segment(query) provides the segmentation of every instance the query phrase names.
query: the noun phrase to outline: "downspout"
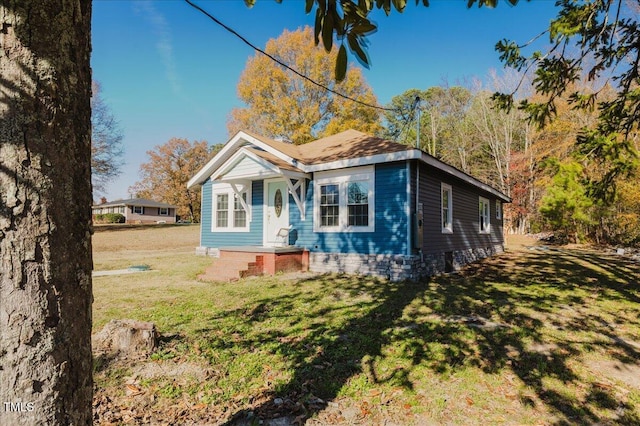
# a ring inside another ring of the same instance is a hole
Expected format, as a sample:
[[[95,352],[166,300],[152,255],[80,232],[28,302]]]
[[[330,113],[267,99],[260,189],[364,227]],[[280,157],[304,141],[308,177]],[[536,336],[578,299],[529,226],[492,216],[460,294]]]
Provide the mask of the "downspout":
[[[419,209],[419,201],[420,179],[420,164],[418,159],[416,162],[416,183],[415,206],[415,221],[421,220],[418,215]],[[417,114],[417,127],[416,148],[421,151],[420,144],[420,128],[421,130],[420,121],[420,98],[418,95],[415,100],[416,104]],[[418,247],[418,252],[422,257],[422,247]],[[415,225],[418,231],[420,231],[420,228],[417,222]],[[422,239],[418,238],[418,242]]]
[[[406,254],[410,256],[413,252],[413,226],[410,202],[411,202],[411,163],[408,159],[406,165],[407,180],[406,191],[406,198],[407,202],[405,212],[407,219],[408,217],[407,239],[407,243]]]

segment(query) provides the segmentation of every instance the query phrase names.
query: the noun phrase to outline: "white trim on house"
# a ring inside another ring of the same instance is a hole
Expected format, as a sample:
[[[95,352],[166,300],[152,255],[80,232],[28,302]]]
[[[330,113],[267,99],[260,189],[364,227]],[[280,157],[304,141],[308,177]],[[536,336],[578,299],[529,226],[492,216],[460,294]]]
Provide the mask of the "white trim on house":
[[[270,227],[269,214],[269,184],[285,183],[285,187],[288,187],[287,179],[277,178],[273,178],[271,179],[265,179],[263,187],[263,203],[264,207],[263,212],[263,245],[271,247],[280,244],[276,239],[275,234],[278,234],[278,229]],[[281,215],[286,221],[286,227],[290,227],[290,223],[289,208],[290,210],[288,195],[284,194],[282,198],[283,203]],[[276,233],[272,233],[275,229]]]
[[[441,232],[444,234],[449,234],[453,233],[453,195],[452,186],[445,183],[441,183],[440,199],[441,215]],[[445,217],[445,209],[443,197],[446,190],[448,193],[447,207],[448,215],[448,223],[445,225],[444,221]]]
[[[240,189],[237,188],[240,194],[246,193],[246,202],[243,202],[241,195],[239,198],[241,206],[245,212],[246,216],[245,227],[235,227],[235,206],[236,192],[231,184],[225,183],[219,183],[212,186],[212,209],[211,232],[250,232],[251,212],[249,206],[251,202],[251,185],[247,185]],[[226,209],[227,213],[227,227],[218,227],[218,213],[217,205],[218,199],[218,195],[226,195],[228,196]]]
[[[248,144],[252,144],[281,159],[289,164],[296,166],[297,162],[296,160],[271,147],[258,139],[253,137],[242,131],[240,131],[230,139],[218,153],[188,181],[187,188],[203,183],[209,177],[237,153],[237,149],[243,145]]]
[[[257,146],[267,152],[272,154],[277,157],[286,162],[297,167],[297,160],[287,155],[265,143],[254,137],[243,132],[238,132],[244,135],[243,139]]]
[[[303,178],[297,179],[295,185],[292,181],[296,179],[292,179],[285,175],[285,180],[290,194],[291,194],[298,209],[299,209],[301,221],[305,221],[305,208],[306,204],[305,189],[305,179]]]
[[[363,167],[316,172],[314,182],[314,203],[313,207],[314,221],[313,232],[373,232],[375,228],[375,170],[374,166]],[[368,187],[367,190],[367,203],[368,207],[367,226],[353,226],[348,224],[348,185],[355,182],[366,182]],[[334,226],[321,226],[321,186],[338,185],[338,225]]]
[[[406,150],[369,156],[308,165],[301,162],[287,155],[254,137],[240,131],[231,139],[225,145],[187,184],[188,188],[201,183],[214,174],[219,175],[218,171],[229,159],[234,157],[235,151],[244,144],[252,144],[275,156],[301,171],[301,175],[317,172],[370,165],[389,162],[415,159],[425,163],[495,196],[505,202],[510,202],[510,199],[499,191],[467,174],[415,148],[410,148]],[[278,171],[280,175],[286,173],[273,165]],[[285,171],[290,175],[295,172]]]
[[[481,182],[475,178],[425,153],[422,153],[421,160],[427,164],[456,177],[484,191],[488,192],[506,202],[510,202],[511,200],[499,191]]]
[[[491,219],[490,206],[490,202],[487,198],[480,196],[479,199],[479,203],[478,232],[482,234],[489,234],[491,230],[491,224],[490,217]]]
[[[280,171],[278,167],[263,159],[251,152],[241,147],[238,152],[232,156],[215,171],[211,176],[211,180],[231,181],[231,180],[255,178],[267,178],[279,175]]]

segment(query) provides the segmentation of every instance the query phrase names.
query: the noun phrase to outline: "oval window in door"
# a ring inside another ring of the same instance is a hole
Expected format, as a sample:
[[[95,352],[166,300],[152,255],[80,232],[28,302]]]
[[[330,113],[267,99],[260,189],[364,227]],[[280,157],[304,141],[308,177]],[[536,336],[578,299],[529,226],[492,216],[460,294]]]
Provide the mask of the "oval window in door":
[[[274,206],[276,217],[280,217],[282,211],[283,203],[282,193],[280,189],[277,189],[275,193],[274,200]]]

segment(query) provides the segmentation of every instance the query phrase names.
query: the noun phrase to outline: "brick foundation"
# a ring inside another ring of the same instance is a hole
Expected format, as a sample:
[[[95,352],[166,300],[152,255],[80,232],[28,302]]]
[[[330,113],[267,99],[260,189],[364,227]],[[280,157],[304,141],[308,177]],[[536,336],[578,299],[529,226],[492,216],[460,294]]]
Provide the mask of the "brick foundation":
[[[309,253],[300,249],[267,248],[255,247],[239,247],[214,249],[202,247],[198,247],[195,252],[200,255],[208,255],[214,257],[212,264],[199,278],[208,281],[229,281],[251,276],[268,275],[273,275],[280,272],[294,272],[307,271],[309,266]]]

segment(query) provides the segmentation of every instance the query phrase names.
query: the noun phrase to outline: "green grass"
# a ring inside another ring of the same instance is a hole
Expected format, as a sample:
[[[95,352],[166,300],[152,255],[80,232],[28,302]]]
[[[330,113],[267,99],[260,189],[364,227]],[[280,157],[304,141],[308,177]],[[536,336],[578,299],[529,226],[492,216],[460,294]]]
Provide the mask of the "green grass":
[[[156,377],[142,381],[144,391],[155,395],[157,410],[185,401],[218,410],[222,419],[249,408],[259,416],[274,413],[274,397],[293,401],[291,411],[312,418],[321,418],[325,405],[316,400],[332,400],[357,407],[364,422],[382,423],[385,418],[406,424],[442,423],[465,424],[539,424],[640,423],[640,380],[634,384],[619,380],[605,366],[619,363],[638,368],[640,341],[640,266],[587,251],[547,251],[512,252],[472,266],[458,275],[443,276],[417,283],[391,283],[368,277],[329,275],[295,278],[286,275],[243,280],[232,283],[201,283],[194,278],[209,262],[189,254],[175,255],[170,263],[144,261],[158,269],[154,272],[94,279],[96,330],[112,318],[132,318],[154,322],[165,337],[151,360],[167,368],[187,363],[206,371],[206,380],[196,377]],[[96,385],[106,391],[119,385],[108,372],[112,366],[96,374]],[[115,376],[121,381],[121,370]]]

